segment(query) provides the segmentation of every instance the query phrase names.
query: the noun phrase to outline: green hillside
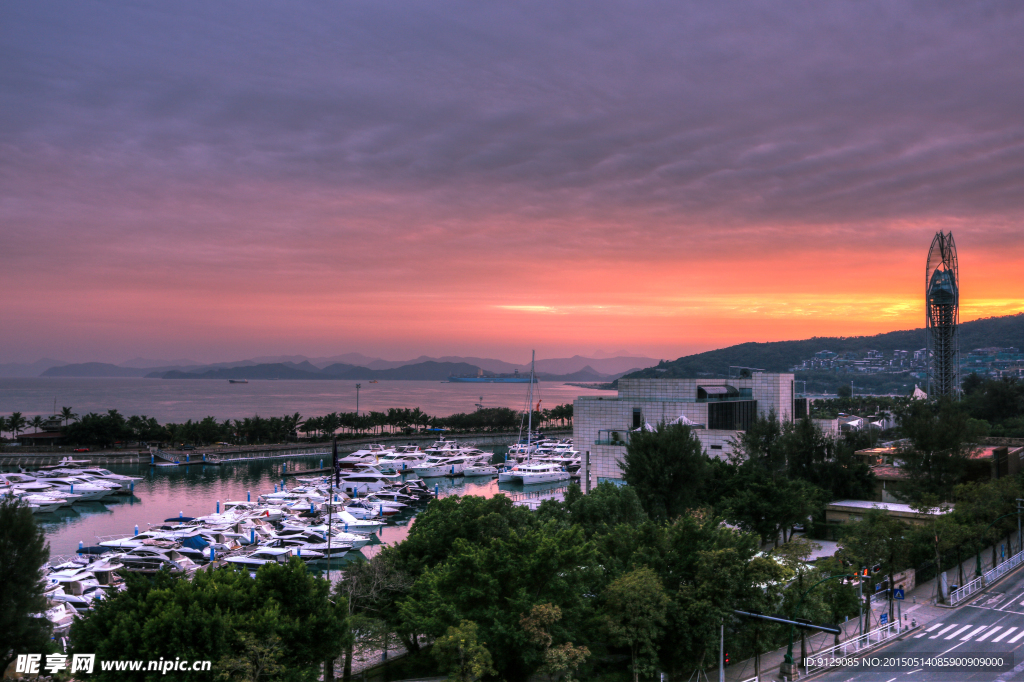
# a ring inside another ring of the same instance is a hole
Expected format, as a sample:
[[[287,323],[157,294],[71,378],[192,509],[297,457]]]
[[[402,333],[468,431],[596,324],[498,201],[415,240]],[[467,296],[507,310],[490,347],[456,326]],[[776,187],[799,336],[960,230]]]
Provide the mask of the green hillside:
[[[916,350],[926,347],[925,329],[898,331],[871,336],[849,337],[818,337],[802,340],[756,343],[752,342],[683,357],[673,361],[664,362],[655,367],[632,373],[628,377],[690,378],[700,376],[727,376],[729,366],[742,366],[759,368],[773,372],[785,372],[822,349],[838,353],[849,352],[863,353],[869,350],[877,350],[888,356],[895,350]],[[1024,348],[1024,314],[987,318],[961,324],[961,351],[965,353],[974,348],[991,346]],[[880,375],[858,376],[856,382],[877,391],[899,390],[905,385],[913,386],[913,379]],[[808,380],[808,390],[828,390],[830,384],[849,383],[850,376],[845,374],[832,375],[827,372],[815,372],[796,378]]]

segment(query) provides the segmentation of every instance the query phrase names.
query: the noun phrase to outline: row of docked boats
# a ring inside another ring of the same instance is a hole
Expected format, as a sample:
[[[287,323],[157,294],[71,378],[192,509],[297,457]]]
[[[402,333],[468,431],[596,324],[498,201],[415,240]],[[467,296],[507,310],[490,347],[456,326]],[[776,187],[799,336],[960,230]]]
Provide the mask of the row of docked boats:
[[[134,494],[135,482],[143,479],[113,473],[106,469],[100,468],[65,466],[46,467],[36,472],[0,473],[0,497],[18,497],[35,513],[51,513],[65,506],[70,506],[77,502],[87,502]]]
[[[373,478],[378,475],[386,476],[413,473],[420,478],[455,476],[497,476],[501,482],[515,482],[529,484],[565,480],[580,467],[580,454],[572,448],[571,440],[562,441],[546,440],[530,443],[517,443],[511,447],[505,461],[499,464],[492,463],[494,455],[471,446],[458,445],[457,441],[443,439],[422,450],[417,446],[412,445],[389,448],[376,444],[355,452],[339,460],[343,479],[358,485],[364,482],[374,486]]]
[[[187,575],[214,565],[238,565],[252,572],[267,563],[286,563],[294,556],[309,564],[327,564],[376,541],[373,535],[402,512],[417,508],[433,497],[423,480],[398,481],[369,495],[349,495],[324,477],[295,478],[296,485],[290,488],[283,484],[252,499],[218,502],[215,513],[200,517],[177,516],[125,535],[98,537],[95,546],[80,545],[75,556],[54,558],[46,569],[44,577],[48,608],[41,616],[51,620],[57,637],[63,636],[75,617],[89,610],[110,591],[124,589],[124,574],[166,572]]]

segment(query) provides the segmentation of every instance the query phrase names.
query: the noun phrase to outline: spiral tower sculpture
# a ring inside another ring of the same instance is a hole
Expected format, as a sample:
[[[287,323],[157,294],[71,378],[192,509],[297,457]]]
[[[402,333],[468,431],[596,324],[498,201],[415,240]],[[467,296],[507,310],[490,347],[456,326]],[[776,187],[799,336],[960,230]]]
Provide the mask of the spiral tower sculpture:
[[[944,233],[940,231],[934,237],[929,251],[926,270],[926,314],[929,396],[948,396],[959,398],[960,391],[959,308],[959,288],[957,254],[952,232]]]

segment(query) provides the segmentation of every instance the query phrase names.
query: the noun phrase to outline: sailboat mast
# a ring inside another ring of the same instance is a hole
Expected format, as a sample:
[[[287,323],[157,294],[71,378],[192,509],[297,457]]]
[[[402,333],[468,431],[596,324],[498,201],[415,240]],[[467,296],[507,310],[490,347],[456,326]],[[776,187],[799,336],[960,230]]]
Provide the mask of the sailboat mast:
[[[528,423],[527,450],[527,457],[530,458],[530,441],[532,433],[532,419],[533,403],[532,399],[533,395],[534,377],[535,353],[535,349],[531,353],[531,363],[530,386],[528,396],[528,403],[527,407],[528,411]]]

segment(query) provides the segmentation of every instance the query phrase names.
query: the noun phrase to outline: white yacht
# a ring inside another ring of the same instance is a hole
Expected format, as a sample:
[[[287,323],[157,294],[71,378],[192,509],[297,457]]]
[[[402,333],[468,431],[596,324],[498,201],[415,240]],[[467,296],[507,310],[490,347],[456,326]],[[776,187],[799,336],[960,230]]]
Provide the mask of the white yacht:
[[[47,483],[62,492],[80,495],[80,501],[95,501],[112,495],[113,491],[109,487],[92,484],[72,477],[60,477],[48,478],[40,477],[35,480],[41,483]]]
[[[278,563],[287,564],[292,555],[293,549],[289,547],[278,547],[276,548],[261,548],[250,554],[246,555],[228,557],[224,560],[230,563],[248,566],[258,567],[270,563]]]
[[[532,463],[520,464],[517,468],[515,476],[512,480],[517,480],[521,482],[525,485],[541,483],[545,483],[569,480],[570,474],[563,467],[555,463],[533,462]]]
[[[422,478],[430,477],[453,476],[457,476],[462,475],[463,471],[467,464],[467,458],[463,456],[431,456],[419,466],[413,468],[413,472]]]
[[[498,469],[492,465],[481,463],[466,467],[463,471],[463,475],[467,477],[482,476],[495,476],[499,474]]]

